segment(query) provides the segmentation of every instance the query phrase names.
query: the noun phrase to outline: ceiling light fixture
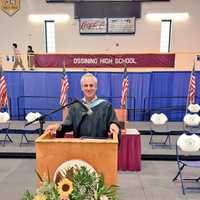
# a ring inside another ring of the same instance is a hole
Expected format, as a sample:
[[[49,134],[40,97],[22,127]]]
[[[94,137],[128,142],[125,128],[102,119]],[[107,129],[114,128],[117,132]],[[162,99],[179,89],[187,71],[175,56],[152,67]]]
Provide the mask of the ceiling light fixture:
[[[148,13],[147,15],[146,13],[146,18],[151,21],[155,21],[168,20],[180,21],[184,21],[188,19],[189,15],[188,13]]]
[[[70,18],[71,17],[67,14],[30,14],[29,16],[29,20],[33,22],[44,22],[46,20],[52,20],[56,22],[67,22]]]

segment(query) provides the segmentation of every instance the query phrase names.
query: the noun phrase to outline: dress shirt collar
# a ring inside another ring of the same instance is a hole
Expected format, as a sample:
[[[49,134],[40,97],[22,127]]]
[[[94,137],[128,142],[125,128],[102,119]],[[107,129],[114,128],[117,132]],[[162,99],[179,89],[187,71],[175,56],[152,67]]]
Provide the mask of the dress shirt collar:
[[[92,103],[96,100],[97,100],[97,96],[96,96],[90,101],[86,101],[85,97],[81,99],[83,100],[82,101],[86,104],[88,104],[88,105]]]

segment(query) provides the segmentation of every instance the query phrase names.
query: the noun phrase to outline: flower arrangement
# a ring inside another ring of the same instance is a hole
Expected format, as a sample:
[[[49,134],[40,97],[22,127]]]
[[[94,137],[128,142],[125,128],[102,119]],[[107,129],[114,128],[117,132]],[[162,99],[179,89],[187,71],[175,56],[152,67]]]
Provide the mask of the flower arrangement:
[[[104,177],[96,172],[91,170],[84,166],[78,167],[76,166],[69,169],[62,171],[62,173],[58,173],[56,177],[55,182],[51,182],[48,174],[48,178],[43,178],[37,173],[38,176],[41,181],[41,186],[37,190],[35,196],[28,191],[25,192],[21,200],[118,200],[117,191],[117,186],[113,186],[107,187],[104,182]]]

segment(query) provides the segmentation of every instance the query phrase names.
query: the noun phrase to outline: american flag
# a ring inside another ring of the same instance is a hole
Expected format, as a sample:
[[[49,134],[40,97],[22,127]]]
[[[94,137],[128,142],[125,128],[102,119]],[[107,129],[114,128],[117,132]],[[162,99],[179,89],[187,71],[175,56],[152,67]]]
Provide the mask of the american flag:
[[[189,84],[188,91],[187,104],[189,105],[195,103],[196,89],[196,84],[195,69],[195,63],[194,63],[192,72],[191,72]]]
[[[5,108],[7,105],[8,107],[8,101],[7,90],[6,81],[4,75],[1,75],[0,80],[0,109]]]
[[[63,106],[67,104],[67,93],[69,88],[69,84],[67,75],[64,73],[63,72],[63,76],[61,80],[61,86],[60,101],[60,105]]]
[[[125,65],[124,72],[124,73],[122,85],[122,91],[121,102],[121,106],[122,108],[126,108],[127,102],[128,87],[128,77],[127,72],[127,68]]]

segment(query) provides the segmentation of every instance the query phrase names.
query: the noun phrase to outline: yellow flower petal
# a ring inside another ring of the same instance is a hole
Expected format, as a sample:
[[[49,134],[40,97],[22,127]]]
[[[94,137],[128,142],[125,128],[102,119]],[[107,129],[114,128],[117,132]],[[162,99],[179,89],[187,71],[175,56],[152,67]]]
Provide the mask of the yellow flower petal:
[[[33,200],[46,200],[46,198],[43,194],[39,194],[35,196]]]
[[[73,190],[73,185],[71,181],[68,179],[66,178],[62,180],[58,183],[58,191],[61,197],[68,197],[71,193]]]

